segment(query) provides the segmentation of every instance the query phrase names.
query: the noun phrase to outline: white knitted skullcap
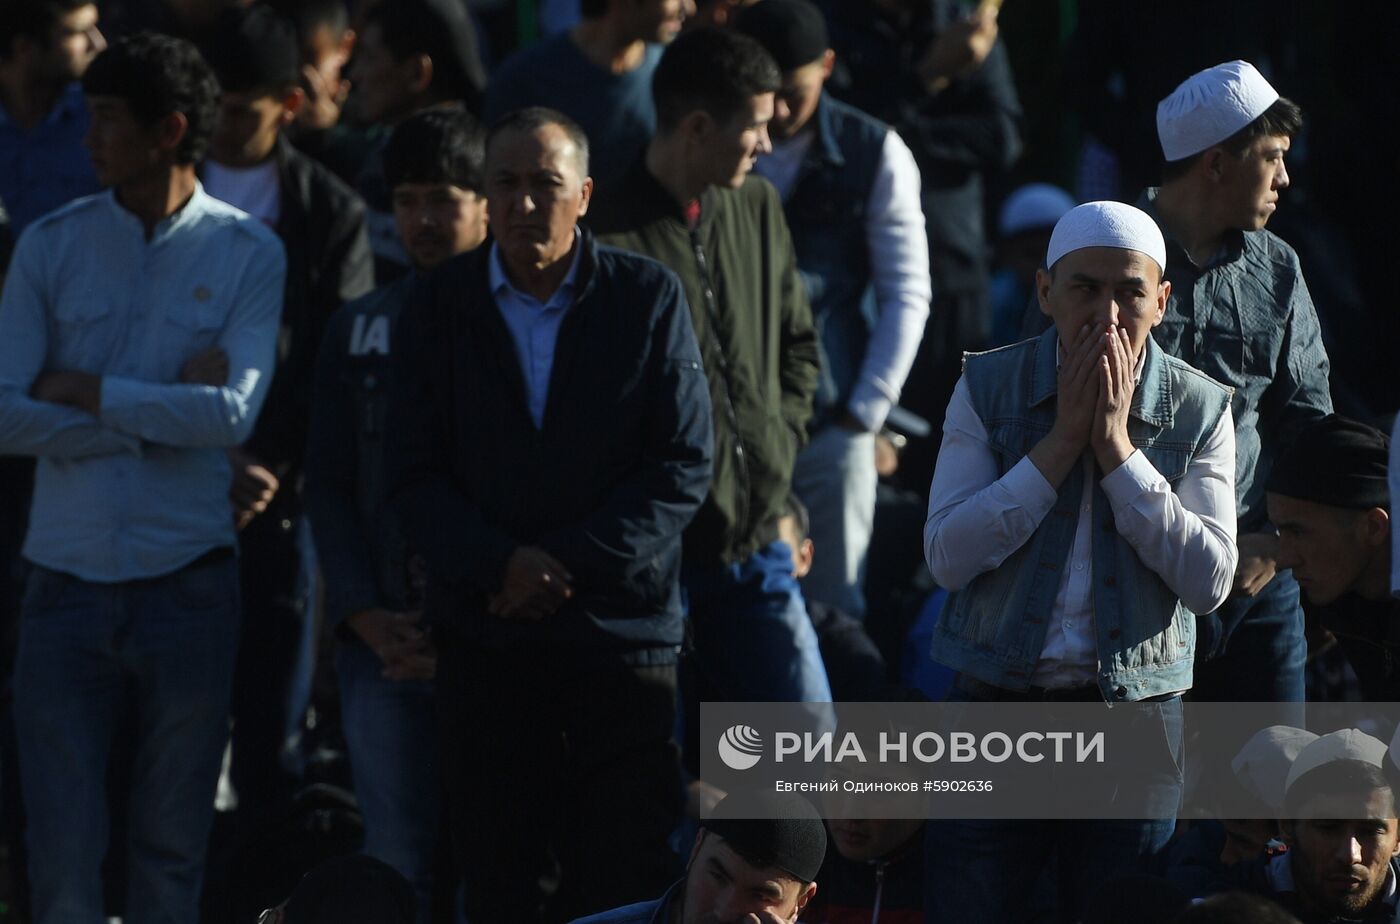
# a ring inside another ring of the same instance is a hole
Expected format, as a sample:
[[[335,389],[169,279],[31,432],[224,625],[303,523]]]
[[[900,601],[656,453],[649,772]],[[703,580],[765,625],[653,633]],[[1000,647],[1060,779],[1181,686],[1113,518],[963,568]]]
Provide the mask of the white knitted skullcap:
[[[1353,728],[1336,731],[1320,737],[1300,751],[1290,767],[1285,787],[1285,793],[1307,772],[1327,764],[1344,760],[1353,760],[1381,767],[1387,754],[1387,745],[1378,739],[1357,729]]]
[[[999,214],[998,230],[1002,237],[1010,237],[1021,232],[1053,227],[1058,220],[1076,204],[1074,198],[1061,188],[1048,183],[1031,183],[1018,188],[1005,200]]]
[[[1069,252],[1092,247],[1109,247],[1139,251],[1155,261],[1161,270],[1165,270],[1166,250],[1163,235],[1151,217],[1135,207],[1115,201],[1098,201],[1079,205],[1064,214],[1054,227],[1048,247],[1045,266],[1049,268]]]
[[[1157,106],[1157,129],[1165,159],[1170,162],[1187,158],[1227,139],[1254,121],[1281,97],[1254,66],[1242,60],[1236,60],[1200,71],[1185,80]]]
[[[1284,724],[1264,728],[1251,737],[1232,762],[1232,769],[1242,788],[1266,805],[1281,812],[1283,806],[1286,781],[1293,762],[1304,748],[1319,738],[1316,733]]]

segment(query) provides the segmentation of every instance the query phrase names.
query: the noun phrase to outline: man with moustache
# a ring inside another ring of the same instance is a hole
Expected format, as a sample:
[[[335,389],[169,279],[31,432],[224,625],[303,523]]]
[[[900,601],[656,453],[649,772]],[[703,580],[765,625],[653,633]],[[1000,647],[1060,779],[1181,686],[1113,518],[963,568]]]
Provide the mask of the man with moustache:
[[[1304,748],[1295,758],[1287,779],[1282,827],[1287,845],[1287,851],[1234,865],[1212,891],[1247,891],[1269,897],[1306,924],[1397,924],[1400,920],[1400,839],[1395,800],[1385,769],[1387,750],[1385,743],[1354,728],[1326,734]]]
[[[390,500],[402,513],[407,541],[421,552],[429,568],[424,613],[438,648],[437,685],[442,762],[457,872],[464,877],[466,917],[475,921],[559,921],[653,894],[668,879],[668,839],[679,819],[681,784],[673,741],[677,654],[682,637],[679,591],[680,536],[710,486],[712,426],[704,373],[680,282],[662,264],[600,245],[576,223],[589,208],[588,141],[576,123],[555,110],[527,109],[505,116],[486,141],[485,182],[492,245],[447,262],[423,279],[401,319],[388,426]]]

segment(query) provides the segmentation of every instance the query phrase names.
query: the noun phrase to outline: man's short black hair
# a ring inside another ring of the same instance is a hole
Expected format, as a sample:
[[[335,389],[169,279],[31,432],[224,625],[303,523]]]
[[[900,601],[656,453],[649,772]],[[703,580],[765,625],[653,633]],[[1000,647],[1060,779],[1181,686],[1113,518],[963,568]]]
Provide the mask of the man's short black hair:
[[[14,41],[21,36],[30,38],[37,44],[48,46],[54,30],[63,16],[82,8],[94,4],[95,0],[0,0],[0,59],[8,58],[12,52]]]
[[[401,61],[415,55],[427,55],[433,63],[433,78],[429,92],[436,100],[460,100],[470,109],[478,112],[486,80],[477,45],[475,30],[461,0],[379,0],[365,14],[364,27],[377,26],[384,43],[394,57]]]
[[[790,492],[786,499],[782,516],[792,518],[799,543],[809,537],[810,529],[810,516],[807,508],[795,493]],[[793,549],[795,555],[797,550]]]
[[[576,121],[560,111],[546,107],[535,106],[523,108],[506,113],[494,122],[487,133],[485,144],[487,150],[498,136],[509,131],[533,132],[550,125],[557,125],[564,131],[577,150],[580,179],[588,176],[590,153],[590,145],[585,131]]]
[[[1394,796],[1384,769],[1374,764],[1362,760],[1344,759],[1327,762],[1304,773],[1288,788],[1284,801],[1283,819],[1300,820],[1304,818],[1302,810],[1314,797],[1333,794],[1365,796],[1380,789],[1390,795],[1389,817],[1396,817]]]
[[[485,132],[476,118],[460,106],[432,107],[407,118],[396,127],[383,150],[383,173],[391,189],[403,183],[434,184],[444,183],[481,193],[483,189]]]
[[[1260,137],[1284,136],[1292,139],[1302,132],[1303,118],[1301,108],[1289,99],[1281,97],[1252,122],[1218,145],[1237,158],[1243,156],[1253,141]],[[1210,147],[1205,151],[1174,161],[1165,162],[1162,169],[1162,177],[1164,182],[1186,175]]]
[[[193,164],[203,157],[218,114],[220,88],[213,72],[193,44],[186,40],[157,33],[142,32],[118,40],[97,56],[82,78],[82,88],[87,96],[111,96],[125,101],[136,120],[150,127],[175,111],[183,113],[189,125],[175,153],[177,164]]]
[[[581,0],[580,5],[580,14],[582,19],[595,19],[600,18],[606,14],[608,8],[609,0]],[[641,0],[634,0],[634,2],[641,2]]]
[[[733,31],[704,27],[683,34],[668,46],[653,77],[652,88],[660,133],[674,131],[685,116],[696,110],[703,110],[719,123],[726,123],[746,110],[754,96],[776,92],[781,86],[781,74],[771,55],[754,39]]]
[[[294,27],[289,20],[267,5],[255,4],[249,6],[228,8],[218,17],[212,40],[205,46],[204,53],[224,92],[237,93],[269,92],[279,94],[297,86],[300,80],[300,50]]]

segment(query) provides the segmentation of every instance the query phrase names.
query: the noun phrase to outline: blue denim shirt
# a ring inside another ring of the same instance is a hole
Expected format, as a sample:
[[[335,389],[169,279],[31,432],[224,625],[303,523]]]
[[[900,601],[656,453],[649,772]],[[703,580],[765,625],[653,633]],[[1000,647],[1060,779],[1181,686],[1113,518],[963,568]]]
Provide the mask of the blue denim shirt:
[[[1268,231],[1231,233],[1224,253],[1206,268],[1197,268],[1161,220],[1154,207],[1157,189],[1147,189],[1136,204],[1159,223],[1167,244],[1166,279],[1173,284],[1164,319],[1153,331],[1154,340],[1167,352],[1233,389],[1232,409],[1235,425],[1237,457],[1236,485],[1239,532],[1257,531],[1265,520],[1264,493],[1273,458],[1293,426],[1333,412],[1329,381],[1329,361],[1323,345],[1318,319],[1294,249]]]
[[[937,660],[984,682],[1014,691],[1027,689],[1045,643],[1051,613],[1077,525],[1084,478],[1072,473],[1060,487],[1055,505],[1027,542],[996,567],[949,596],[933,638]],[[1099,686],[1106,701],[1133,701],[1190,688],[1192,680],[1196,620],[1162,579],[1148,568],[1118,532],[1111,514],[1099,513],[1107,517],[1092,538],[1093,593]],[[1057,378],[1056,331],[1053,327],[1038,338],[966,358],[965,372],[976,410],[985,427],[1002,476],[1017,464],[1054,425]],[[1229,405],[1229,390],[1164,352],[1149,339],[1141,378],[1130,409],[1129,438],[1171,486],[1177,484],[1216,428]],[[1111,511],[1111,506],[1098,481],[1093,481],[1093,511]]]
[[[20,238],[0,303],[0,453],[38,456],[29,532],[22,552],[32,562],[91,581],[115,582],[168,574],[216,546],[233,546],[235,537],[228,491],[230,472],[224,449],[246,441],[264,399],[272,369],[283,297],[285,258],[281,243],[270,229],[233,207],[208,197],[198,185],[184,207],[157,225],[148,241],[141,220],[120,205],[112,191],[81,199],[35,222]],[[101,375],[101,407],[98,415],[28,397],[37,376],[59,370]],[[194,355],[217,345],[227,354],[230,372],[223,387],[180,384],[180,369]]]
[[[17,235],[35,219],[79,197],[97,192],[100,187],[83,141],[90,120],[80,85],[75,81],[67,87],[43,121],[26,132],[13,122],[0,104],[0,200],[10,214],[12,234]]]

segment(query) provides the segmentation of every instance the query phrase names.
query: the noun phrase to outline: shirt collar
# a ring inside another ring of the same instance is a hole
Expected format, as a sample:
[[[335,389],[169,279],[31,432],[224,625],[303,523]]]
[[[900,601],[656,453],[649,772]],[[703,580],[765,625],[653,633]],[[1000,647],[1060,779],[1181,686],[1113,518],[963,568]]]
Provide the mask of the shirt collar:
[[[156,243],[177,232],[196,221],[206,213],[212,200],[205,192],[201,182],[196,178],[193,191],[189,200],[179,209],[159,222],[155,227],[150,237],[150,243]],[[117,221],[143,236],[145,232],[140,218],[122,206],[116,199],[116,190],[114,186],[105,192],[104,197]]]
[[[534,297],[517,289],[510,281],[501,262],[498,242],[492,241],[488,261],[488,274],[490,290],[497,297],[507,293],[518,298],[539,302]],[[562,296],[566,297],[572,293],[577,279],[583,247],[582,234],[576,225],[573,252],[569,268],[560,285],[547,301],[541,304],[548,305],[558,302]]]

